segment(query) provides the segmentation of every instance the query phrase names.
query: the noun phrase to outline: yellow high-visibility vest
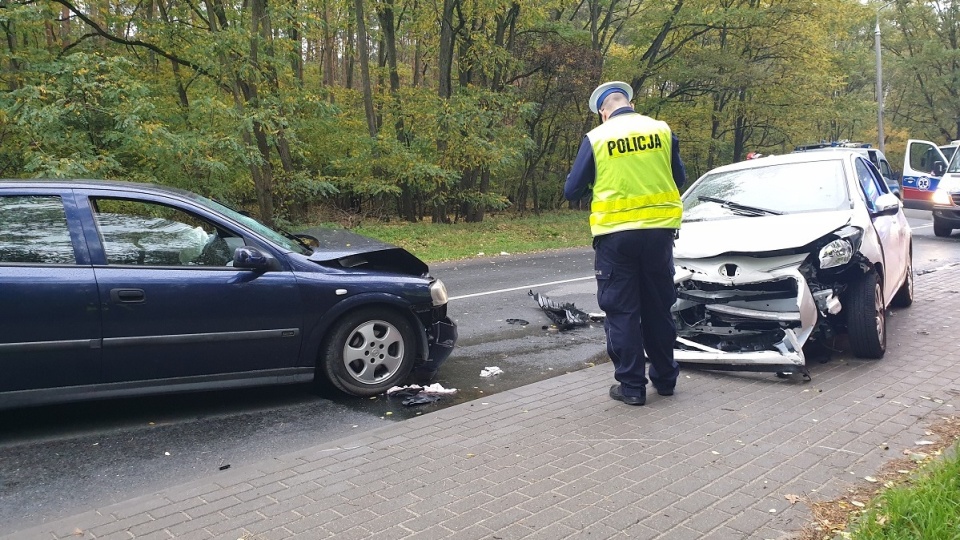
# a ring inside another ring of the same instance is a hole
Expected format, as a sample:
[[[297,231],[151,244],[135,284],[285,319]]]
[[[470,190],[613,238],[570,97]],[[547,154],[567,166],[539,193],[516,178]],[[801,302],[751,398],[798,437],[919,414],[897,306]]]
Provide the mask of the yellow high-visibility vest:
[[[624,230],[652,228],[679,228],[682,217],[682,205],[679,192],[673,177],[671,164],[672,150],[671,130],[666,123],[643,115],[627,113],[612,117],[586,135],[592,145],[596,169],[596,177],[593,189],[590,222],[592,235],[596,236]]]

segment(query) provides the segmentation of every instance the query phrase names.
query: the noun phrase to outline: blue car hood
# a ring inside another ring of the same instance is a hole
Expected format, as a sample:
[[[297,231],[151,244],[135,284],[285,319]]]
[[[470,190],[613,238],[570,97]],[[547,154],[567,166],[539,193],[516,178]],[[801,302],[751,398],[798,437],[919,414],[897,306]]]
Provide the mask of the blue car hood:
[[[428,265],[407,250],[391,244],[343,229],[334,229],[314,227],[299,232],[317,240],[316,245],[312,246],[314,251],[308,258],[312,261],[327,265],[333,264],[345,268],[356,268],[399,273],[425,277],[429,271]]]

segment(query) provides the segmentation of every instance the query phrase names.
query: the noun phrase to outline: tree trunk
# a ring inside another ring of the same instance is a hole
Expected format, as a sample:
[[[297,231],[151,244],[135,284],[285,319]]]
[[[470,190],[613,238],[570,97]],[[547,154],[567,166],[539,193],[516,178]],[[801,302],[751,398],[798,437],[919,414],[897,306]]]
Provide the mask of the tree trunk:
[[[368,38],[366,33],[365,18],[365,13],[363,0],[355,0],[355,11],[356,16],[358,53],[361,72],[361,83],[363,95],[364,108],[369,134],[372,139],[376,139],[378,131],[378,126],[374,108],[370,75],[369,64]]]
[[[299,9],[298,0],[292,0],[293,13],[289,19],[290,25],[289,30],[290,40],[292,43],[292,50],[290,59],[292,72],[298,85],[302,86],[304,81],[303,64],[303,52],[301,40],[299,17],[300,10]]]
[[[322,68],[322,85],[330,90],[335,84],[336,62],[334,33],[331,30],[331,14],[329,4],[331,0],[324,0],[323,4],[322,47],[320,60]],[[333,94],[329,93],[329,101],[333,103]]]
[[[394,0],[384,0],[383,7],[377,13],[381,28],[384,57],[388,69],[390,94],[396,118],[395,126],[396,136],[399,142],[405,146],[409,145],[409,135],[406,130],[403,115],[403,106],[399,98],[400,82],[397,55],[395,17],[393,8]],[[415,203],[417,196],[415,189],[407,180],[400,183],[401,193],[398,203],[399,216],[407,222],[417,222],[417,217]]]
[[[452,73],[454,42],[453,13],[458,0],[443,0],[443,4],[441,20],[439,50],[438,81],[438,96],[444,99],[449,99],[452,94]]]

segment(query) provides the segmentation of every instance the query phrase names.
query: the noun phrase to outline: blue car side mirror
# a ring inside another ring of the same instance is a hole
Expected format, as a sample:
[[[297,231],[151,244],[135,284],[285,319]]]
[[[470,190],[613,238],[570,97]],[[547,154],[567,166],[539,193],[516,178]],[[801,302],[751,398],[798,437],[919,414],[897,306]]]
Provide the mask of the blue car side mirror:
[[[279,269],[279,265],[277,260],[269,255],[262,252],[256,248],[248,246],[243,246],[235,250],[234,255],[233,264],[234,268],[249,269],[262,272]]]

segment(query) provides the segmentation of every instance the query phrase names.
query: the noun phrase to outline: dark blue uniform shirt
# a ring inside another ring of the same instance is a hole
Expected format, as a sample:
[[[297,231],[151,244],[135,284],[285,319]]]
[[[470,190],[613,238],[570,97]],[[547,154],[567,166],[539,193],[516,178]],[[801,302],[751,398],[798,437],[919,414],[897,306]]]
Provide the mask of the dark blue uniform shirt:
[[[585,135],[581,144],[571,170],[566,180],[564,191],[564,195],[567,200],[577,200],[584,196],[594,183],[596,175],[596,167],[592,145]],[[673,179],[680,190],[686,180],[685,168],[679,153],[679,142],[676,135],[672,133],[672,151],[671,162]],[[622,107],[612,113],[610,117],[629,113],[636,114],[631,107]]]

